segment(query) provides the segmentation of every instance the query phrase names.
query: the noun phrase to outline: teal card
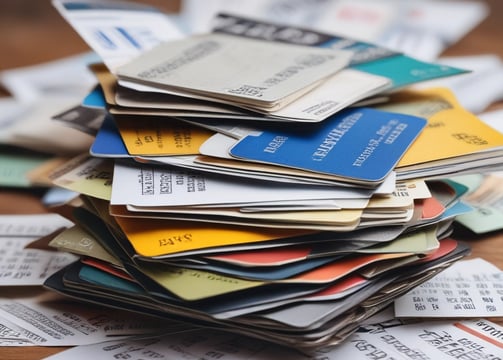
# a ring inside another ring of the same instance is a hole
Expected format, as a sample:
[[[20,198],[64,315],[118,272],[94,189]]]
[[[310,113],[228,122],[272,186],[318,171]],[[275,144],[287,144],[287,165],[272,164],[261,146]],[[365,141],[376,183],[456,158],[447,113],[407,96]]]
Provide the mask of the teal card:
[[[465,73],[468,71],[448,66],[418,60],[402,54],[397,55],[355,65],[352,67],[358,70],[377,75],[386,77],[392,80],[392,88],[393,90],[414,84],[420,82]]]

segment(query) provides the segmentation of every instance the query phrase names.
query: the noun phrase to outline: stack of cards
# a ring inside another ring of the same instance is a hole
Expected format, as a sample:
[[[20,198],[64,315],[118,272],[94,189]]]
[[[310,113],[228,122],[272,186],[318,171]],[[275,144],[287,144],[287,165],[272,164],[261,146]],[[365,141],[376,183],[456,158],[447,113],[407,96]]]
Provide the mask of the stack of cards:
[[[99,84],[89,96],[102,99],[107,115],[88,153],[78,157],[52,173],[53,184],[81,193],[82,205],[74,210],[75,226],[53,237],[51,246],[79,255],[79,260],[49,278],[46,287],[78,299],[162,317],[179,319],[203,326],[225,329],[295,347],[304,348],[339,344],[365,320],[401,295],[468,254],[469,248],[449,238],[453,218],[472,209],[460,201],[468,188],[441,176],[451,169],[435,162],[464,164],[464,172],[476,168],[483,155],[498,160],[503,138],[486,130],[483,136],[475,118],[459,107],[447,90],[411,92],[400,89],[417,82],[461,73],[465,71],[424,62],[368,44],[300,29],[296,33],[304,39],[318,39],[310,42],[282,37],[281,26],[221,14],[214,33],[185,36],[156,36],[155,21],[147,21],[155,12],[134,6],[73,6],[65,0],[58,0],[56,6],[80,33],[89,28],[101,38],[83,36],[103,58],[103,63],[91,66]],[[429,153],[423,149],[452,137],[479,145]],[[100,21],[113,14],[115,23],[107,27]],[[436,126],[450,130],[430,136]],[[117,51],[136,43],[135,51]],[[267,26],[269,39],[259,34]],[[452,124],[456,120],[464,133]]]

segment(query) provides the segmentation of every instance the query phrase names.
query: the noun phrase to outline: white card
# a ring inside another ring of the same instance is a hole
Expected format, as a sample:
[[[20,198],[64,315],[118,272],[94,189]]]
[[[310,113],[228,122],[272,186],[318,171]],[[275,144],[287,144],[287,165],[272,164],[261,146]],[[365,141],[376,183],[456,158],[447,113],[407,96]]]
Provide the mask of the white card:
[[[316,186],[305,186],[278,184],[245,180],[241,178],[237,181],[228,178],[156,167],[146,165],[130,166],[115,164],[111,200],[111,205],[164,206],[185,206],[219,204],[252,204],[258,202],[269,202],[287,200],[342,199],[361,198],[369,198],[373,192],[369,189]]]

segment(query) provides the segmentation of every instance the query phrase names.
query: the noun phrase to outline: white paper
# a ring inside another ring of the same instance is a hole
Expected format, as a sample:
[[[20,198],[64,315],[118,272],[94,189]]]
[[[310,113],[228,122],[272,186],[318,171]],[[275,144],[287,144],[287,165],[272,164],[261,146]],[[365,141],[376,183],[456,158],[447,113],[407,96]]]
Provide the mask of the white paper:
[[[30,66],[16,68],[2,71],[0,74],[0,80],[4,86],[16,100],[23,104],[30,103],[37,99],[44,94],[51,93],[62,93],[67,95],[71,93],[77,96],[82,96],[96,83],[96,79],[87,66],[92,62],[97,60],[95,56],[91,53],[86,53],[67,57]]]
[[[321,17],[315,23],[316,29],[346,37],[370,42],[375,41],[384,35],[385,31],[395,23],[397,14],[403,7],[405,2],[363,0],[356,1],[352,0],[340,0],[338,1],[332,1]]]
[[[0,73],[0,84],[7,89],[12,96],[0,102],[0,142],[18,146],[38,151],[62,154],[82,151],[89,148],[92,141],[92,137],[79,131],[71,129],[51,119],[54,115],[70,108],[81,102],[83,98],[96,83],[96,79],[89,70],[87,66],[90,61],[95,60],[90,54],[83,54],[31,66],[7,70]]]
[[[127,166],[115,163],[111,200],[111,205],[164,206],[177,206],[223,204],[248,204],[287,200],[370,198],[372,190],[356,188],[347,188],[337,187],[288,185],[251,181],[243,179],[236,180],[204,174],[185,172],[174,169],[154,167],[145,165]]]
[[[415,88],[448,87],[451,90],[462,107],[476,114],[479,114],[484,111],[492,104],[503,99],[503,61],[499,56],[491,54],[480,55],[438,58],[437,63],[470,70],[471,72],[456,76],[428,81],[421,84],[414,85]]]
[[[190,33],[202,33],[212,31],[212,21],[216,14],[220,12],[225,12],[233,14],[262,19],[266,21],[274,21],[283,24],[294,24],[298,26],[310,27],[316,24],[317,20],[323,12],[326,7],[333,0],[256,0],[252,1],[244,0],[182,0],[180,15]]]
[[[52,346],[69,346],[89,344],[105,341],[111,339],[122,339],[140,334],[150,334],[173,328],[183,328],[188,327],[175,321],[168,321],[136,314],[90,305],[83,306],[80,302],[73,302],[52,293],[41,293],[36,296],[17,298],[0,298],[0,328],[14,335],[14,341],[4,341],[0,338],[1,346],[31,345]]]
[[[502,294],[503,284],[503,272],[483,259],[478,258],[459,261],[433,278],[420,285],[401,297],[395,300],[395,316],[400,317],[412,317],[453,318],[457,317],[468,318],[503,316],[503,298]]]
[[[174,359],[197,360],[209,359],[234,360],[276,360],[281,359],[298,360],[307,358],[294,350],[280,347],[257,340],[227,333],[223,333],[210,329],[192,331],[167,334],[163,336],[133,340],[108,342],[86,346],[81,346],[47,357],[46,360],[61,360],[65,359],[80,360],[87,360],[93,358],[107,360],[123,359],[134,360],[161,359]]]
[[[479,118],[482,120],[487,124],[491,126],[502,133],[503,133],[503,109],[499,109],[491,111],[485,112],[479,115]]]
[[[57,214],[43,214],[39,215],[0,215],[0,286],[27,286],[31,285],[40,286],[52,274],[77,259],[74,255],[67,253],[36,249],[25,249],[24,247],[38,238],[47,235],[60,228],[66,228],[74,224],[72,222]]]
[[[372,359],[403,360],[419,359],[424,360],[443,360],[464,359],[468,360],[483,359],[500,360],[503,346],[501,335],[503,327],[482,319],[472,321],[452,322],[448,321],[436,322],[423,322],[416,324],[395,326],[383,329],[378,327],[368,329],[354,334],[343,343],[330,351],[319,351],[318,356],[325,355],[327,360],[345,359],[364,360]]]
[[[29,110],[17,119],[7,128],[2,130],[0,137],[0,141],[13,145],[28,149],[61,155],[72,155],[87,151],[94,141],[94,136],[84,133],[79,130],[72,128],[52,119],[54,115],[73,106],[82,100],[82,96],[78,96],[71,94],[56,93],[52,94],[47,93],[30,106]]]
[[[127,62],[141,53],[157,45],[161,42],[180,38],[184,36],[183,32],[164,14],[151,7],[138,4],[122,2],[113,2],[79,1],[86,6],[71,8],[72,1],[60,0],[54,0],[53,4],[61,14],[88,44],[102,59],[109,69],[113,72],[115,68]],[[68,2],[70,7],[65,7]]]
[[[255,360],[275,360],[279,359],[300,360],[336,360],[341,359],[364,360],[404,360],[419,359],[423,360],[482,359],[500,360],[503,343],[501,339],[502,327],[486,320],[455,322],[428,322],[411,325],[404,325],[387,328],[377,327],[354,334],[343,343],[334,347],[309,350],[304,353],[285,347],[281,347],[261,341],[242,337],[238,335],[207,330],[169,334],[159,337],[109,342],[87,346],[76,347],[48,357],[45,360],[61,360],[70,358],[74,360],[86,360],[93,357],[105,360],[122,359],[138,360],[155,359],[184,359],[189,360],[212,359]]]

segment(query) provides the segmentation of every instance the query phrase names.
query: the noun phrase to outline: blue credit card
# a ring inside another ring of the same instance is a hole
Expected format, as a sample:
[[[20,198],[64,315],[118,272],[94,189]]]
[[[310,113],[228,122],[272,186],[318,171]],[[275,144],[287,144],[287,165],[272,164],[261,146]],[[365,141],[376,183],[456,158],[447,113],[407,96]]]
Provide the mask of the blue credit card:
[[[82,102],[83,107],[84,106],[103,109],[106,109],[106,102],[104,94],[102,88],[98,85],[93,88],[84,98]]]
[[[118,129],[111,115],[107,115],[97,133],[93,143],[90,148],[90,154],[96,157],[125,158],[131,157],[129,154]]]
[[[276,165],[332,175],[336,177],[359,183],[377,184],[383,181],[394,168],[401,157],[420,133],[427,123],[424,118],[405,114],[395,113],[368,108],[349,108],[338,113],[318,124],[296,128],[292,130],[266,130],[259,133],[250,134],[243,138],[230,149],[230,154],[239,159]]]

